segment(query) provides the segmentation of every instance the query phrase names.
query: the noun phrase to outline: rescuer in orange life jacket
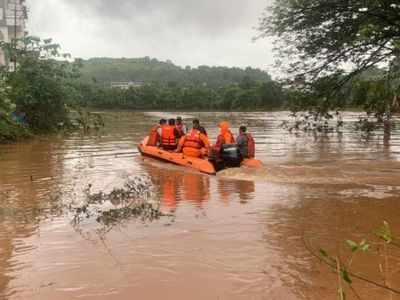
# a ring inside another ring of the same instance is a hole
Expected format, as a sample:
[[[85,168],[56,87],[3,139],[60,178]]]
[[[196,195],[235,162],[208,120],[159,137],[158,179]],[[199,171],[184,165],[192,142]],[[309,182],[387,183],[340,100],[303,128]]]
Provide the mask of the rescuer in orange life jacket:
[[[186,126],[183,122],[182,117],[177,117],[176,122],[176,127],[178,131],[180,136],[178,137],[180,138],[184,136],[187,132],[187,130]]]
[[[246,126],[241,126],[239,129],[239,134],[237,138],[237,145],[239,148],[240,153],[242,158],[245,159],[250,159],[255,157],[255,143],[254,139],[250,133],[247,133],[247,129]]]
[[[209,156],[209,161],[212,162],[217,171],[224,168],[229,167],[236,167],[240,166],[241,160],[239,150],[235,142],[234,136],[230,130],[230,126],[228,122],[221,122],[219,125],[220,130],[220,134],[218,135],[216,144],[212,147]]]
[[[180,139],[179,143],[178,148],[175,152],[183,152],[184,155],[194,157],[205,157],[208,153],[208,149],[210,146],[209,141],[206,135],[201,131],[205,132],[204,128],[201,128],[199,120],[195,119],[193,122],[193,126],[192,130]]]
[[[177,129],[176,128],[175,119],[171,119],[168,121],[168,125],[161,127],[161,147],[165,150],[174,150],[176,149],[178,145],[178,141],[179,133]]]
[[[165,119],[161,119],[159,122],[159,124],[154,126],[153,127],[150,132],[147,144],[147,146],[158,146],[159,142],[160,144],[161,132],[161,128],[166,125],[167,121]]]
[[[213,148],[214,151],[218,154],[220,153],[223,145],[228,144],[235,144],[235,139],[231,131],[230,130],[230,124],[227,122],[221,122],[219,125],[220,130],[220,134],[218,135],[216,143]]]

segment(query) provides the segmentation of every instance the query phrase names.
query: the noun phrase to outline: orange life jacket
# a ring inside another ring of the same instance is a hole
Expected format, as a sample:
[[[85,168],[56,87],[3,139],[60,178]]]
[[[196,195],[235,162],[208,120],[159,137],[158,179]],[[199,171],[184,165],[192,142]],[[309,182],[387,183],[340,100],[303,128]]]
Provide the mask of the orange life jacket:
[[[159,139],[158,129],[161,127],[158,125],[157,125],[153,127],[150,132],[147,144],[147,146],[157,146],[157,143]]]
[[[223,134],[224,142],[224,144],[233,144],[235,143],[235,139],[233,135],[230,131],[228,131]]]
[[[162,145],[165,146],[176,146],[177,144],[177,138],[175,135],[175,126],[174,126],[167,125],[162,127],[161,142]]]
[[[202,149],[200,149],[189,147],[184,147],[182,151],[182,152],[184,155],[185,156],[200,158],[200,157],[204,156],[202,152]]]
[[[220,132],[220,134],[218,138],[220,140],[221,146],[224,144],[233,144],[235,143],[235,139],[233,135],[230,130],[230,126],[229,123],[224,121],[219,124]]]
[[[200,148],[204,147],[204,143],[202,141],[200,137],[201,132],[200,131],[196,129],[192,129],[185,137],[185,142],[183,146],[184,147],[188,147],[198,149],[202,149]]]
[[[247,139],[248,155],[249,158],[254,158],[255,156],[255,141],[251,134],[247,133],[246,135]]]

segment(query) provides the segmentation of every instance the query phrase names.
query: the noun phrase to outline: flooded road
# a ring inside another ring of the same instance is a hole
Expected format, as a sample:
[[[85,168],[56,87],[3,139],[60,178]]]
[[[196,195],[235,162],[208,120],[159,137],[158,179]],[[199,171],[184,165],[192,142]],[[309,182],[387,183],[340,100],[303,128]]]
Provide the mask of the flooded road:
[[[67,136],[43,137],[17,144],[0,146],[0,299],[66,300],[71,299],[292,299],[337,299],[338,277],[311,253],[305,245],[310,245],[318,252],[321,247],[334,255],[346,254],[345,240],[367,240],[385,219],[391,225],[393,232],[400,236],[400,127],[389,138],[379,131],[367,141],[351,128],[357,118],[357,114],[346,113],[344,132],[318,136],[307,134],[289,134],[279,126],[288,113],[183,113],[184,118],[200,118],[214,141],[217,133],[216,124],[222,119],[230,120],[234,128],[246,124],[257,140],[257,157],[266,164],[263,170],[227,170],[216,176],[207,176],[180,167],[142,158],[135,148],[151,127],[161,117],[176,116],[165,113],[104,112],[107,126],[103,131],[84,136],[77,133]],[[151,221],[130,218],[103,230],[102,225],[90,218],[77,226],[72,223],[73,216],[67,208],[83,201],[88,185],[95,192],[109,192],[137,176],[149,179],[154,190],[154,196],[167,216]],[[390,271],[380,258],[368,253],[356,257],[352,265],[355,271],[370,279],[400,289],[399,250],[390,249]],[[400,299],[398,295],[392,294],[355,280],[354,287],[363,299]],[[358,299],[350,292],[347,299]]]

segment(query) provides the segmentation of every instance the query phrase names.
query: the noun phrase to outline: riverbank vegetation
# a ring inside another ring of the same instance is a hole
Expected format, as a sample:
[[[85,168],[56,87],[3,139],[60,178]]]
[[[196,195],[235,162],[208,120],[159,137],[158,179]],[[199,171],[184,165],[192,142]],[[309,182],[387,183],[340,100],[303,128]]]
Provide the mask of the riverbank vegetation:
[[[22,138],[31,136],[31,134],[29,130],[15,122],[8,116],[3,112],[0,112],[0,143],[5,143],[17,140],[18,138]]]
[[[29,132],[22,126],[12,120],[10,116],[11,112],[15,109],[15,105],[7,98],[6,93],[6,87],[4,81],[0,81],[0,144],[5,142],[14,140],[19,137],[28,136]]]
[[[3,124],[8,124],[8,128],[24,128],[25,131],[34,133],[51,132],[62,126],[67,126],[69,121],[67,106],[71,101],[71,90],[69,82],[74,78],[76,73],[75,64],[55,59],[60,57],[58,45],[49,40],[42,40],[30,37],[23,40],[24,47],[16,49],[13,43],[2,43],[2,48],[10,61],[16,60],[18,62],[16,70],[11,70],[10,67],[3,67],[1,71],[1,80],[2,90],[1,101],[3,109]],[[9,114],[11,110],[13,111],[11,115]]]
[[[73,122],[70,116],[72,111],[76,111],[78,116],[86,116],[79,106],[80,91],[77,87],[77,82],[80,77],[80,60],[71,61],[69,55],[60,53],[60,45],[53,43],[51,39],[43,40],[33,37],[27,37],[16,42],[23,46],[16,48],[14,42],[10,43],[1,42],[1,46],[9,62],[17,61],[15,70],[9,66],[2,67],[0,74],[0,142],[11,141],[34,134],[49,133],[73,128],[77,124],[83,123],[86,129],[90,126],[85,121],[93,118],[77,118],[83,122]]]

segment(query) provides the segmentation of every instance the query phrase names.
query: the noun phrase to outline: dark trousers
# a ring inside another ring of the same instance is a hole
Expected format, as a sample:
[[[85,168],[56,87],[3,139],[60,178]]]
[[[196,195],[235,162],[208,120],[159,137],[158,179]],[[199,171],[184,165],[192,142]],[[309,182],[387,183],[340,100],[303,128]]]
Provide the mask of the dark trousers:
[[[162,145],[161,147],[163,150],[172,151],[177,149],[177,145]]]

